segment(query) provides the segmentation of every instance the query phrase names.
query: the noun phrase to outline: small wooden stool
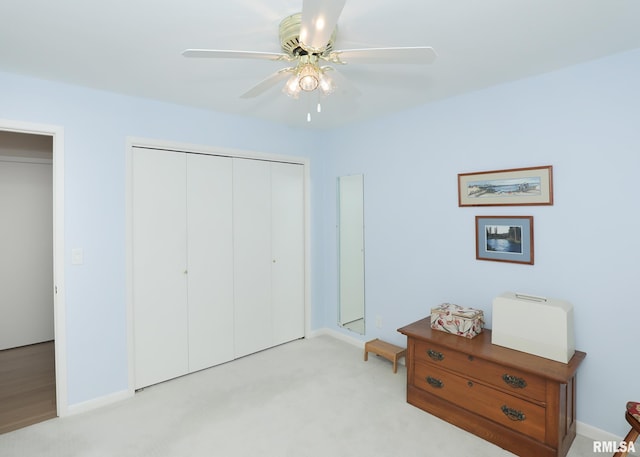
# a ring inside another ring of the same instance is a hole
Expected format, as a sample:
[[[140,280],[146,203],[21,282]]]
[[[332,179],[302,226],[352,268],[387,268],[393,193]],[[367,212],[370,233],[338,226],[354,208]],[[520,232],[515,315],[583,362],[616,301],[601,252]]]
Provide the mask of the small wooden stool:
[[[398,360],[406,355],[406,349],[378,339],[373,340],[365,343],[364,354],[364,361],[368,361],[368,353],[371,352],[376,354],[392,362],[393,364],[393,373],[397,373],[397,366]]]

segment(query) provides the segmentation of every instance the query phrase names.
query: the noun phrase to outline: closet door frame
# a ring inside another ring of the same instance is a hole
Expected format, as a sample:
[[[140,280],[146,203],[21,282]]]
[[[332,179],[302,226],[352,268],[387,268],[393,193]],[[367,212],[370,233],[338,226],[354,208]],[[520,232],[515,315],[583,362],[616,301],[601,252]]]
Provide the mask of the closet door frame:
[[[132,160],[135,147],[190,153],[202,154],[234,158],[239,158],[298,164],[303,166],[304,196],[304,316],[304,335],[308,337],[311,333],[311,307],[310,282],[311,272],[310,249],[310,197],[309,193],[310,177],[310,162],[308,158],[304,157],[265,153],[260,152],[165,141],[128,136],[125,161],[126,183],[125,195],[126,217],[126,285],[127,315],[128,385],[130,395],[135,394],[135,370],[133,292],[133,252],[132,195],[133,173]]]

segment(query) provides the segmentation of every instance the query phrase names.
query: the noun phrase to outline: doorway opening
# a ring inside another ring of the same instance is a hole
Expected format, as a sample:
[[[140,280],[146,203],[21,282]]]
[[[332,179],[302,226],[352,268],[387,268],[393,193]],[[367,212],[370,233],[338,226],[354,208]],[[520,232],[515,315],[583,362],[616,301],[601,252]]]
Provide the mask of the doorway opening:
[[[54,127],[37,126],[0,120],[0,212],[4,220],[0,230],[0,281],[4,298],[0,304],[0,402],[3,406],[0,412],[0,433],[4,433],[61,415],[66,403],[63,353],[64,333],[60,324],[63,307],[61,284],[63,264],[56,256],[62,246],[62,129]]]

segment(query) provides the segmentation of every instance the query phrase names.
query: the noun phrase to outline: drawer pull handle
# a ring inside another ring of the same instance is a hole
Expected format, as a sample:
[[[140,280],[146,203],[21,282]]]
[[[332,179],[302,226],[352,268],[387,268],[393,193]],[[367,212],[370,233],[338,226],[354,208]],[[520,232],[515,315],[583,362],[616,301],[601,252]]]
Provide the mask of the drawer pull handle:
[[[524,388],[527,386],[527,382],[522,378],[507,374],[503,374],[502,378],[506,384],[510,385],[511,387],[518,388]]]
[[[444,358],[444,354],[440,353],[442,352],[435,351],[431,349],[428,349],[427,352],[428,355],[432,360],[437,361],[442,361]]]
[[[523,412],[510,408],[505,405],[504,404],[501,408],[502,411],[510,420],[515,421],[523,421],[527,418]]]
[[[427,383],[432,386],[436,388],[442,388],[444,387],[444,383],[440,380],[436,378],[429,376],[426,379]]]

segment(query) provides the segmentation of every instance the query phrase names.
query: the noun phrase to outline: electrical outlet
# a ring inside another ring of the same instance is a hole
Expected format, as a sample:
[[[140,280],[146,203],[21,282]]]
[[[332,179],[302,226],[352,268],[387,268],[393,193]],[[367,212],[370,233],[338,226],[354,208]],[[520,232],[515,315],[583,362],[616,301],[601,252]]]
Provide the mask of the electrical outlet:
[[[378,328],[382,328],[382,317],[378,315],[377,317],[376,315],[376,327]]]

